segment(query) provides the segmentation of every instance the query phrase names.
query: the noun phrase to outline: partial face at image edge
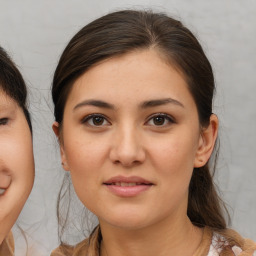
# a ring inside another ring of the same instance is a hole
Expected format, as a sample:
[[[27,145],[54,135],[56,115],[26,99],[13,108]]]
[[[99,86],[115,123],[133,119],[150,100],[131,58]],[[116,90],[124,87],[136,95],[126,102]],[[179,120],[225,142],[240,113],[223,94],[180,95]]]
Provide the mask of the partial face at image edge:
[[[1,225],[0,234],[0,243],[1,243],[15,222],[27,199],[32,189],[34,178],[34,162],[32,144],[32,134],[22,108],[10,97],[0,89],[0,227]]]

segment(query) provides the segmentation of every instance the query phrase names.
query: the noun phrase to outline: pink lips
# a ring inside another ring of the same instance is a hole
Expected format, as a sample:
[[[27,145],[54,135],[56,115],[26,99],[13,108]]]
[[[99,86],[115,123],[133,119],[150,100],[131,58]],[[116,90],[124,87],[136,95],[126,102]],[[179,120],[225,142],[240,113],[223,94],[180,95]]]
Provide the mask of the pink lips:
[[[145,191],[150,189],[154,184],[140,177],[135,176],[127,177],[121,176],[117,176],[108,180],[103,183],[110,191],[111,192],[118,196],[125,197],[133,197]]]

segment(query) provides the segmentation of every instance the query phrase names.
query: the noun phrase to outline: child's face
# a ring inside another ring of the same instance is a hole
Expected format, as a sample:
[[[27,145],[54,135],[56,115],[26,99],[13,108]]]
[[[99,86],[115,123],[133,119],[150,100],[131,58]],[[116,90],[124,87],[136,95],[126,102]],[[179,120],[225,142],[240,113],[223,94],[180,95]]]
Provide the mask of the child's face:
[[[186,218],[188,193],[189,184],[194,167],[204,166],[210,155],[201,155],[204,144],[200,127],[197,108],[193,98],[181,73],[171,66],[167,64],[153,51],[141,51],[110,59],[103,62],[93,67],[79,78],[75,82],[66,103],[61,133],[60,135],[62,160],[64,168],[71,173],[71,177],[76,193],[85,206],[97,215],[101,225],[108,224],[118,227],[131,229],[146,227],[168,218],[177,219]],[[58,134],[57,123],[54,130]]]
[[[25,203],[32,188],[34,177],[34,164],[32,146],[32,135],[22,109],[17,104],[17,103],[8,96],[0,89],[0,228],[0,244],[10,230],[17,218]]]

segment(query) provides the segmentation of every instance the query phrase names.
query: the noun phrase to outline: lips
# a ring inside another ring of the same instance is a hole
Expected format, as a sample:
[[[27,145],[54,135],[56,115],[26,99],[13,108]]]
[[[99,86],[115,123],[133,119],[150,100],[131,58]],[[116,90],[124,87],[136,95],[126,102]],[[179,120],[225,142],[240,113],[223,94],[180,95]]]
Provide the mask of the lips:
[[[4,189],[0,188],[0,195],[3,195],[6,190],[7,189]]]
[[[127,187],[130,186],[130,187],[138,185],[145,185],[147,184],[140,183],[130,182],[132,183],[122,182],[117,182],[113,183],[105,184],[107,185],[114,185],[123,187]]]
[[[140,184],[147,185],[153,185],[153,183],[143,178],[136,176],[127,177],[123,176],[115,176],[104,182],[104,184],[109,185],[114,184],[122,186],[120,185],[123,184],[135,184],[142,185]]]
[[[110,192],[118,196],[123,197],[133,197],[139,195],[144,192],[150,189],[154,184],[151,182],[140,177],[134,176],[128,177],[120,176],[116,176],[104,182],[103,185],[105,185]]]

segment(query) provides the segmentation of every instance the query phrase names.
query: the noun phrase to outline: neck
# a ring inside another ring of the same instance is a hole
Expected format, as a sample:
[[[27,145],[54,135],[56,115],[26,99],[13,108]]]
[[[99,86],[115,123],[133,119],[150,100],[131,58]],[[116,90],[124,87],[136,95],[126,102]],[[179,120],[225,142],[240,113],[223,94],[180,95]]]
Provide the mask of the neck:
[[[102,240],[100,256],[131,256],[129,255],[137,256],[152,256],[178,255],[191,256],[197,249],[201,241],[203,231],[192,224],[186,215],[185,217],[176,219],[172,224],[162,221],[161,223],[157,223],[149,227],[132,230],[123,229],[111,226],[105,223],[100,222],[102,235],[103,240]]]

